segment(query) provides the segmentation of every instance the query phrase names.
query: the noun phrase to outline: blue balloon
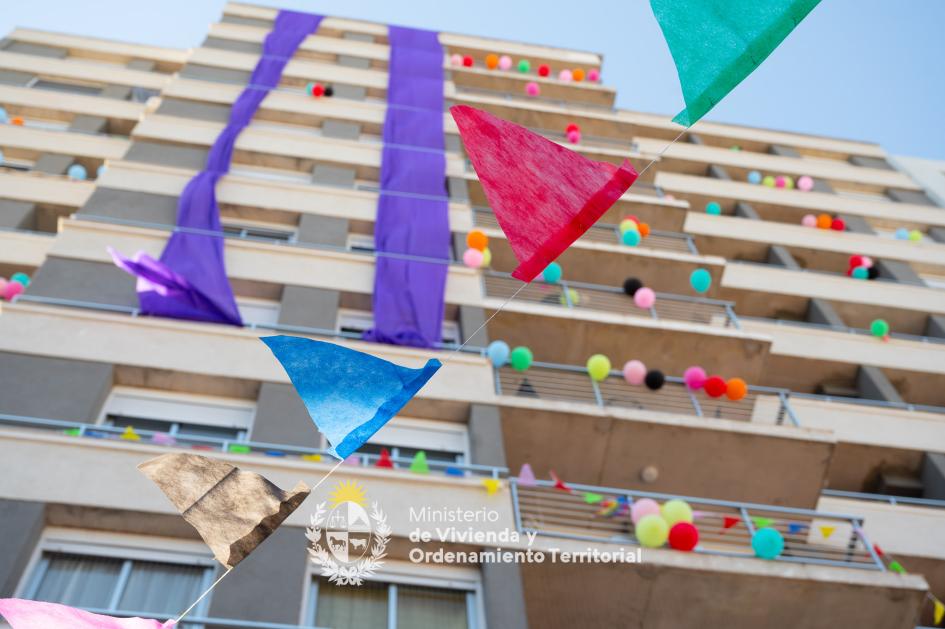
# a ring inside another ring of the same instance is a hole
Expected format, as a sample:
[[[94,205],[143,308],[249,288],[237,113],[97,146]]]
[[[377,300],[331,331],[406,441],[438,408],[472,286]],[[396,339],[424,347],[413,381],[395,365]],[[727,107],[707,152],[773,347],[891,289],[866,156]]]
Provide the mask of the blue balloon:
[[[641,236],[638,230],[629,229],[623,233],[621,237],[623,244],[634,247],[640,244],[641,240]]]
[[[505,341],[497,340],[489,344],[486,350],[487,357],[490,359],[494,367],[501,367],[507,364],[510,354],[510,347]]]
[[[711,215],[717,215],[715,216],[721,215],[722,211],[721,205],[717,202],[713,201],[709,201],[706,206],[706,212]]]
[[[0,152],[0,164],[1,166],[4,162],[4,155],[1,149]]]
[[[551,262],[544,270],[542,274],[543,278],[546,282],[554,284],[561,280],[563,273],[562,267],[556,262]]]
[[[909,240],[909,229],[902,227],[896,230],[895,234],[895,238],[901,240]]]
[[[70,179],[77,180],[85,180],[87,177],[87,171],[82,165],[78,164],[74,164],[69,167],[67,171],[67,175]]]
[[[101,178],[103,174],[107,171],[107,167],[104,163],[97,168],[96,173],[96,179]]]
[[[770,527],[765,527],[757,530],[752,537],[751,544],[754,551],[757,556],[764,559],[775,559],[783,552],[784,546],[784,539],[781,533],[775,529]]]
[[[9,116],[7,111],[1,105],[0,108],[0,124],[5,124],[9,122]]]
[[[706,269],[700,268],[693,271],[690,276],[690,286],[698,293],[706,293],[711,286],[712,280],[711,274]]]
[[[29,276],[21,272],[17,272],[10,276],[10,281],[14,281],[22,284],[26,289],[30,284],[30,280]]]
[[[758,171],[753,170],[748,173],[747,179],[749,183],[757,185],[761,183],[763,178],[762,174]]]

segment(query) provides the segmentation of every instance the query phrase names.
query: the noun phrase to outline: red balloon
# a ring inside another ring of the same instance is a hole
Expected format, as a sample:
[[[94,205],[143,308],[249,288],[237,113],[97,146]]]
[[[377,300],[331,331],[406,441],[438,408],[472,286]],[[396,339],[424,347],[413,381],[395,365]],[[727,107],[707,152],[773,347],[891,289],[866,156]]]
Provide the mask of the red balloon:
[[[580,132],[580,128],[577,124],[572,122],[567,125],[566,129],[566,133],[571,133],[569,132],[575,131]]]
[[[463,59],[463,66],[468,67],[472,67],[474,63],[474,61],[472,57],[467,55]]]
[[[859,266],[863,266],[863,256],[855,254],[850,256],[849,261],[849,266],[851,269]]]
[[[539,66],[538,71],[537,71],[539,76],[543,77],[547,77],[550,73],[550,69],[548,65],[543,64]]]
[[[312,86],[312,93],[311,91],[312,96],[318,98],[325,94],[325,88],[321,84],[317,83]]]
[[[678,522],[670,528],[669,537],[669,544],[671,548],[682,551],[692,551],[698,543],[699,539],[698,529],[692,524],[688,522]]]
[[[845,231],[845,223],[842,219],[838,218],[834,218],[831,223],[830,228],[835,231]]]
[[[724,395],[727,391],[727,384],[725,380],[719,376],[712,376],[705,381],[704,388],[705,392],[711,397],[718,398]]]

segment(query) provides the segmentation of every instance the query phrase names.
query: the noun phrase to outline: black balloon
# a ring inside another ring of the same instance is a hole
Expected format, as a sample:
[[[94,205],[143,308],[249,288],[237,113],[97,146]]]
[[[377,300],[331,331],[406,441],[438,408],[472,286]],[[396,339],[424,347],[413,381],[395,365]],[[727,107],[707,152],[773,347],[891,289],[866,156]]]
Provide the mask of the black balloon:
[[[331,86],[326,86],[324,90],[324,96],[329,97],[333,96],[334,92],[333,87]]]
[[[867,269],[868,276],[869,281],[870,280],[874,280],[878,278],[879,276],[879,270],[874,266]]]
[[[624,292],[631,297],[634,296],[637,291],[644,286],[640,280],[636,278],[627,278],[623,285]]]
[[[646,386],[653,391],[661,389],[665,382],[665,376],[660,370],[649,370],[646,375],[644,381]]]

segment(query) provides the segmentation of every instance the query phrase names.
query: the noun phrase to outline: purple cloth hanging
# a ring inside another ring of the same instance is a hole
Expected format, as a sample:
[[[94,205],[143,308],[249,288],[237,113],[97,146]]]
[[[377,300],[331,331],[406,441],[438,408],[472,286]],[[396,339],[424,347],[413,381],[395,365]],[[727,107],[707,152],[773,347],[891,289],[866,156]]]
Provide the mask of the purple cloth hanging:
[[[195,231],[174,231],[158,261],[141,251],[131,260],[110,249],[114,262],[124,270],[138,277],[137,288],[141,310],[144,314],[243,326],[242,320],[226,274],[224,259],[224,243],[215,188],[220,178],[229,171],[236,140],[244,128],[249,125],[262,101],[279,82],[286,64],[306,37],[316,31],[322,19],[319,15],[283,10],[278,13],[272,30],[265,38],[261,56],[246,87],[233,104],[228,123],[215,141],[209,152],[205,168],[188,183],[180,197],[178,206],[177,227]]]
[[[365,333],[365,339],[392,344],[431,347],[440,342],[444,307],[444,296],[450,249],[443,124],[443,51],[436,32],[391,26],[389,30],[390,51],[387,113],[385,117],[379,203],[375,227],[375,247],[377,251],[412,255],[443,260],[435,263],[381,256],[377,257],[373,299],[374,328]],[[384,192],[430,195],[430,199],[401,196]]]

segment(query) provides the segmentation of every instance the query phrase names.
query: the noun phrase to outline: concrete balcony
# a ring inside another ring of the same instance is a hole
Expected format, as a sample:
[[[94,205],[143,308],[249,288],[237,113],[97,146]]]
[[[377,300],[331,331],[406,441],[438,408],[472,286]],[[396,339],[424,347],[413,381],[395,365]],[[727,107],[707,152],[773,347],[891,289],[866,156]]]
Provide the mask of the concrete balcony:
[[[103,60],[117,63],[126,64],[134,59],[144,59],[156,62],[159,70],[169,72],[177,69],[186,62],[188,51],[183,49],[177,49],[139,44],[132,44],[120,41],[24,28],[16,28],[6,37],[14,41],[66,48],[71,58],[86,58],[90,60]]]
[[[35,203],[68,208],[78,208],[85,204],[95,188],[95,183],[86,181],[74,181],[62,176],[48,175],[32,172],[26,173],[6,172],[0,171],[0,194],[5,199]]]
[[[107,65],[79,59],[56,59],[25,54],[0,51],[0,69],[30,73],[37,75],[83,81],[104,85],[122,85],[132,87],[140,87],[160,91],[170,79],[169,75],[146,71],[131,69],[116,65]]]
[[[928,584],[918,575],[897,575],[883,571],[858,515],[686,497],[696,511],[696,524],[700,530],[700,543],[692,554],[662,549],[643,549],[643,564],[603,563],[562,563],[523,566],[523,576],[529,621],[544,626],[635,626],[658,627],[697,626],[740,627],[811,627],[824,629],[842,626],[914,627]],[[618,552],[636,544],[627,514],[599,515],[600,505],[586,505],[580,492],[589,491],[614,499],[621,497],[631,501],[645,497],[663,500],[677,496],[598,486],[569,484],[576,493],[563,492],[542,481],[534,488],[512,483],[513,497],[519,530],[537,532],[542,546],[586,551],[589,542],[597,552]],[[768,519],[785,537],[785,551],[776,561],[754,559],[749,542],[758,517]],[[822,532],[824,527],[834,527],[827,539]],[[719,597],[724,597],[724,608],[718,606]],[[735,523],[726,528],[726,517]]]
[[[44,120],[54,120],[69,123],[78,115],[99,116],[109,119],[109,130],[117,134],[128,135],[146,109],[144,104],[104,97],[73,94],[21,87],[0,85],[0,101],[11,116],[18,115],[28,118],[38,117]]]
[[[129,145],[129,141],[122,137],[66,131],[55,131],[5,124],[0,126],[0,145],[7,149],[14,149],[31,154],[53,153],[97,160],[111,160],[123,157]]]
[[[34,232],[0,229],[0,268],[9,267],[24,268],[32,270],[38,267],[44,262],[53,243],[53,236],[41,233]],[[9,276],[10,274],[0,271],[0,275]]]

